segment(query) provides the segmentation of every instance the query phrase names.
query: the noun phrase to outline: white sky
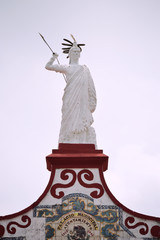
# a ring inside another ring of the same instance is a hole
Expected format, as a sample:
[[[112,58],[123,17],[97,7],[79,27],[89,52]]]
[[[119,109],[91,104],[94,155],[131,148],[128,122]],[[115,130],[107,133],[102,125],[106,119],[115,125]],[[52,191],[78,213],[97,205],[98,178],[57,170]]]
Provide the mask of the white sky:
[[[0,174],[0,215],[10,214],[22,210],[34,202],[43,192],[49,180],[50,173],[46,168],[45,157],[50,154],[52,149],[56,149],[58,145],[58,139],[61,117],[62,96],[65,83],[61,75],[45,70],[44,66],[51,56],[50,51],[39,36],[38,32],[44,35],[51,46],[59,55],[59,61],[65,65],[68,61],[61,51],[63,38],[70,38],[71,32],[79,43],[86,43],[81,56],[80,63],[89,66],[97,91],[98,105],[94,116],[97,139],[99,149],[103,149],[104,153],[109,156],[109,169],[105,174],[107,183],[111,191],[120,202],[130,209],[145,214],[160,217],[160,110],[160,0],[68,0],[0,0],[0,8],[0,102],[1,115],[0,122],[0,157],[1,161]]]

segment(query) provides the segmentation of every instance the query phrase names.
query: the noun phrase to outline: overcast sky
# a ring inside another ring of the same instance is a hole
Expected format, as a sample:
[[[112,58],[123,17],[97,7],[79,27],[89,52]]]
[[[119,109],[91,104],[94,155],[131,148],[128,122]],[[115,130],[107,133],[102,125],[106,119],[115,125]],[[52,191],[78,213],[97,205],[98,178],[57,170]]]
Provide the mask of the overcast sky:
[[[50,173],[46,168],[45,157],[50,154],[52,150],[57,148],[61,117],[62,96],[65,83],[62,75],[48,71],[43,67],[51,57],[51,53],[38,34],[39,31],[46,39],[51,46],[59,55],[59,61],[64,64],[69,63],[61,49],[63,38],[70,38],[70,34],[74,35],[78,42],[86,44],[81,55],[80,63],[88,66],[90,70],[96,87],[98,102],[97,108],[94,114],[94,127],[96,131],[98,148],[103,150],[105,154],[109,156],[109,168],[105,175],[107,183],[111,191],[118,200],[127,207],[135,211],[145,214],[160,217],[160,99],[160,0],[154,0],[50,0],[0,0],[0,107],[1,111],[0,126],[0,157],[1,161],[0,174],[0,215],[10,214],[24,209],[37,200],[44,190],[49,180]]]

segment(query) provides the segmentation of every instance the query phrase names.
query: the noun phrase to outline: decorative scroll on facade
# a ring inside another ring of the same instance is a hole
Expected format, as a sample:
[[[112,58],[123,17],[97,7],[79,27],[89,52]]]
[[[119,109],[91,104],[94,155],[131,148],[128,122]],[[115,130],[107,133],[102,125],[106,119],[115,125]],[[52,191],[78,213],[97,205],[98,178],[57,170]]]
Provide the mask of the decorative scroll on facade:
[[[68,180],[69,176],[67,175],[70,174],[72,175],[72,179],[69,183],[65,184],[59,183],[54,184],[51,189],[51,195],[55,198],[59,199],[63,197],[64,196],[64,192],[61,190],[57,195],[56,191],[58,188],[60,189],[72,187],[75,184],[76,180],[77,179],[80,185],[84,187],[90,189],[91,188],[97,189],[90,193],[90,196],[94,198],[99,198],[103,196],[104,192],[104,190],[101,184],[97,183],[87,183],[83,181],[82,176],[84,176],[84,179],[89,181],[93,181],[94,180],[94,176],[92,172],[90,170],[86,169],[79,171],[78,175],[74,170],[66,169],[68,170],[63,170],[60,175],[60,178],[63,180]],[[99,190],[99,194],[98,192]]]

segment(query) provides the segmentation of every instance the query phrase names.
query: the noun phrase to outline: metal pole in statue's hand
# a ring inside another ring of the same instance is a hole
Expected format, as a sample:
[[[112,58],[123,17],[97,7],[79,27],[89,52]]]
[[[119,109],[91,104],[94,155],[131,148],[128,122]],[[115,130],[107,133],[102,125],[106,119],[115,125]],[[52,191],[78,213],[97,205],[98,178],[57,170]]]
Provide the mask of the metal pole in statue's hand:
[[[53,52],[52,48],[51,48],[45,39],[42,34],[39,33],[39,34],[43,40],[49,48],[54,56],[55,52]],[[58,63],[59,65],[60,63],[57,57],[56,59]],[[63,76],[66,82],[66,78],[64,74],[63,75]]]

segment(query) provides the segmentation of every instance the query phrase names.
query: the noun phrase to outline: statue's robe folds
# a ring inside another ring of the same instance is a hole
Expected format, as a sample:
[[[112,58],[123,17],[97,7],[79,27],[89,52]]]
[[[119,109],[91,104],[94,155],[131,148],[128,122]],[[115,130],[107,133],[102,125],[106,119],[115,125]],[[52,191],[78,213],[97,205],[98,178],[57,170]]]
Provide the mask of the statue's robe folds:
[[[59,143],[85,143],[96,144],[96,136],[95,131],[93,127],[91,127],[93,120],[92,114],[96,107],[96,93],[94,85],[89,69],[84,65],[83,66],[79,65],[71,65],[67,66],[59,65],[51,65],[54,66],[54,71],[59,72],[65,74],[66,80],[66,86],[64,90],[62,112],[62,117],[60,133],[59,138]]]

